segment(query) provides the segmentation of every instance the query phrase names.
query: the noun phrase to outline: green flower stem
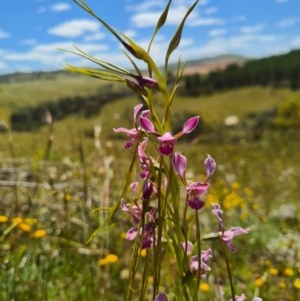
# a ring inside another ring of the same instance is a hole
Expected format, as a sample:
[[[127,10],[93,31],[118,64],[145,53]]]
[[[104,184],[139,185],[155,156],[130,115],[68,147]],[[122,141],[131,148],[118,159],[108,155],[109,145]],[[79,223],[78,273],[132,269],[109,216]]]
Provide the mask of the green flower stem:
[[[199,218],[199,214],[197,210],[195,210],[195,214],[196,232],[197,250],[198,264],[197,277],[195,290],[194,295],[194,301],[198,300],[198,293],[201,276],[201,235]]]
[[[228,258],[224,245],[219,238],[219,242],[221,247],[222,253],[223,253],[226,265],[227,272],[230,284],[230,285],[232,300],[235,300],[235,294],[233,282],[232,277],[230,266]]]
[[[158,180],[157,178],[158,186],[157,188],[158,192],[158,223],[157,240],[156,245],[154,251],[154,272],[153,297],[153,301],[158,292],[160,280],[161,267],[162,245],[162,235],[164,220],[164,216],[162,216],[163,210],[162,212],[163,205],[164,207],[163,200],[162,187],[163,165],[163,160],[164,160],[163,156],[160,156],[159,163]]]
[[[147,286],[147,282],[149,271],[149,252],[146,252],[146,256],[145,261],[143,273],[142,284],[140,294],[139,300],[142,301],[146,300],[145,299],[145,294]]]

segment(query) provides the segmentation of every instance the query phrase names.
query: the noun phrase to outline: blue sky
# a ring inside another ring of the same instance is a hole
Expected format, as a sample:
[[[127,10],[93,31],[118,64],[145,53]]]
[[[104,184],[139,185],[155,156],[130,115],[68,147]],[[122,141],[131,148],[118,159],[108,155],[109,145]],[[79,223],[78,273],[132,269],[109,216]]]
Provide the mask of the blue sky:
[[[121,51],[121,47],[99,22],[82,10],[71,0],[7,0],[1,1],[0,12],[0,74],[19,72],[42,71],[55,70],[64,68],[66,63],[84,66],[87,62],[72,54],[58,50],[59,48],[70,49],[75,45],[95,56],[102,59],[111,61],[123,67],[129,66]],[[223,54],[234,54],[249,57],[260,57],[288,52],[292,49],[300,49],[300,0],[201,0],[186,23],[180,46],[172,56],[172,60],[176,61],[180,55],[186,60],[211,57]],[[157,20],[168,0],[86,0],[86,2],[97,14],[114,27],[122,31],[143,47],[147,47]],[[173,0],[165,28],[158,35],[152,49],[151,54],[158,64],[162,64],[168,43],[185,13],[186,8],[194,1],[186,0]]]

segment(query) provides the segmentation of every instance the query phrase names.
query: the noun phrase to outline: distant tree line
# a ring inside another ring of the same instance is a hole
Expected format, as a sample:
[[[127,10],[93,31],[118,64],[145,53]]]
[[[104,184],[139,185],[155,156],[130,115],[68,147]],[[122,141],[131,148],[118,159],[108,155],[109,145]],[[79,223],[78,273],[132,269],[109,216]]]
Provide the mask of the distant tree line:
[[[198,96],[196,95],[208,94],[240,87],[257,85],[266,86],[270,85],[276,88],[283,87],[288,87],[292,89],[300,89],[300,50],[293,50],[287,54],[268,57],[266,58],[249,60],[241,66],[234,64],[228,65],[224,70],[212,72],[206,75],[195,74],[191,75],[187,75],[183,77],[183,84],[180,90],[182,94]]]
[[[114,101],[120,98],[131,94],[131,92],[123,89],[118,91],[100,92],[95,95],[87,96],[65,97],[55,102],[53,101],[46,101],[37,106],[29,107],[31,106],[19,108],[13,111],[10,117],[10,126],[13,131],[29,131],[34,130],[47,123],[47,116],[50,112],[53,120],[60,120],[73,114],[80,114],[87,118],[97,114],[106,103]]]
[[[59,71],[54,71],[44,72],[40,71],[34,72],[25,73],[19,72],[8,74],[6,74],[0,75],[0,83],[5,83],[24,82],[42,80],[52,80],[56,79],[59,75],[66,75],[70,76],[70,72],[63,70],[57,70]]]

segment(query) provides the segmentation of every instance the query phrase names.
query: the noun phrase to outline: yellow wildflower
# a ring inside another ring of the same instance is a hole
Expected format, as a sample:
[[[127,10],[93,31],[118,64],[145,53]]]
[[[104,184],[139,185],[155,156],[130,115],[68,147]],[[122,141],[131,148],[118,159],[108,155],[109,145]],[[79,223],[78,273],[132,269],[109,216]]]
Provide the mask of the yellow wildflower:
[[[30,232],[31,230],[31,226],[25,223],[22,222],[18,224],[18,228],[25,232]]]
[[[68,202],[72,200],[72,195],[68,193],[67,192],[64,196],[64,200]]]
[[[31,235],[35,238],[42,238],[46,236],[46,231],[43,229],[38,229],[40,230],[37,230]]]
[[[282,289],[285,289],[287,286],[285,282],[285,281],[282,280],[278,282],[278,287]]]
[[[108,254],[107,256],[106,254],[106,257],[99,260],[98,261],[98,265],[101,266],[106,265],[117,262],[118,260],[118,259],[117,255],[112,254]]]
[[[270,268],[269,270],[269,274],[273,276],[277,276],[279,272],[278,269],[274,268]]]
[[[261,207],[259,203],[254,203],[252,206],[253,210],[258,211]]]
[[[146,251],[147,253],[146,249],[141,249],[143,250],[139,250],[139,253],[141,257],[145,257],[146,255]]]
[[[7,221],[8,219],[8,217],[3,215],[0,215],[0,223],[3,223]]]
[[[270,266],[271,265],[271,261],[269,260],[265,260],[265,263],[264,261],[265,266]]]
[[[201,282],[199,286],[199,290],[203,292],[207,292],[210,291],[210,285],[209,284],[205,282]]]
[[[251,188],[247,187],[245,187],[244,190],[245,194],[247,194],[249,196],[253,196],[253,192]]]
[[[239,189],[240,188],[240,184],[236,182],[234,182],[231,184],[231,188],[234,189]]]
[[[255,281],[255,285],[256,287],[260,287],[264,285],[265,281],[265,279],[261,277],[259,279],[258,277]]]
[[[284,270],[284,274],[287,276],[291,276],[290,277],[294,276],[295,273],[294,273],[293,269],[289,268],[287,268]]]
[[[37,223],[37,219],[33,218],[26,218],[25,217],[24,222],[29,225],[33,225],[33,224]]]
[[[125,232],[121,232],[120,237],[121,235],[121,238],[125,239],[127,235],[127,233]]]
[[[298,278],[299,279],[295,279],[294,283],[293,281],[293,285],[296,289],[300,290],[300,279]]]
[[[12,223],[16,225],[17,225],[23,222],[23,219],[20,217],[16,217],[12,218]]]

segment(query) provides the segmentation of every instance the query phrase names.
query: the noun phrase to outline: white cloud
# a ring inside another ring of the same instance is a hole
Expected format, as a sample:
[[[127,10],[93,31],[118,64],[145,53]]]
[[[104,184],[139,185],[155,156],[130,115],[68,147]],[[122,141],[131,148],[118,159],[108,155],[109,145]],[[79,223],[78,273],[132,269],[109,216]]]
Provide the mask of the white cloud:
[[[165,2],[156,0],[155,1],[144,2],[133,9],[137,12],[131,17],[131,22],[136,28],[152,27],[156,26],[158,20],[161,14],[161,9],[165,4]],[[178,26],[183,18],[190,4],[193,3],[185,0],[177,0],[170,6],[166,22],[166,25],[174,25]],[[219,25],[225,23],[222,19],[212,18],[200,17],[195,9],[188,17],[185,25],[195,26],[212,25],[216,24]],[[212,7],[207,9],[204,13],[209,14],[215,13],[218,9],[214,7]],[[200,1],[199,4],[206,5],[209,1]]]
[[[199,5],[203,5],[204,6],[208,4],[209,2],[209,0],[203,0],[199,2]]]
[[[23,39],[25,40],[21,40],[21,44],[24,45],[33,45],[37,43],[37,40],[35,39]]]
[[[206,9],[202,12],[207,15],[216,13],[217,11],[218,13],[218,8],[214,7],[210,7]]]
[[[243,55],[247,57],[259,57],[276,53],[281,53],[287,51],[292,48],[291,44],[289,42],[285,43],[285,36],[273,35],[251,34],[246,35],[244,34],[227,38],[219,36],[215,37],[200,45],[198,47],[195,45],[192,47],[185,49],[182,53],[182,60],[189,59],[187,60],[195,59],[203,57],[213,57],[217,55],[230,54],[234,54]]]
[[[289,27],[294,25],[299,22],[300,22],[300,17],[289,17],[291,18],[287,18],[282,20],[278,22],[277,26],[281,28]]]
[[[0,70],[3,69],[9,68],[8,67],[8,66],[5,62],[1,61],[0,62]]]
[[[65,68],[66,64],[69,63],[78,66],[91,66],[95,67],[95,65],[82,57],[63,50],[76,51],[71,40],[71,42],[42,44],[36,45],[26,52],[20,52],[6,51],[1,54],[2,62],[0,59],[0,69],[2,73],[21,71],[32,71],[36,70],[40,71],[45,70],[56,70]],[[102,43],[76,43],[76,46],[88,53],[100,58],[107,57],[112,60],[115,54],[109,52],[109,47]]]
[[[288,2],[291,0],[276,0],[276,3],[280,3],[279,4]]]
[[[163,2],[159,0],[154,0],[152,1],[144,2],[137,4],[131,5],[126,7],[126,10],[131,11],[146,12],[150,10],[150,9],[154,9],[156,8],[161,9],[163,6]]]
[[[54,27],[49,29],[48,32],[49,34],[66,38],[72,38],[81,36],[87,32],[92,32],[94,33],[98,31],[100,26],[98,22],[92,20],[86,19],[75,19],[63,23]]]
[[[226,29],[222,28],[224,29],[213,29],[208,32],[208,35],[212,37],[214,36],[218,36],[226,34],[227,30],[226,32]]]
[[[293,48],[300,48],[300,36],[299,36],[297,37],[296,37],[291,40],[291,44]]]
[[[56,12],[60,12],[65,11],[71,9],[71,7],[68,3],[60,2],[62,3],[57,3],[51,6],[50,9],[51,10]]]
[[[132,39],[133,39],[137,36],[137,32],[134,30],[127,30],[123,32],[125,33],[124,34],[128,37]]]
[[[242,22],[246,20],[246,17],[243,15],[239,15],[238,17],[233,20],[235,21]]]
[[[254,33],[261,31],[262,31],[262,30],[264,26],[261,24],[257,24],[259,25],[249,26],[245,26],[241,28],[241,32],[245,34]]]
[[[3,39],[8,37],[11,35],[9,33],[4,31],[0,28],[0,39]]]
[[[102,40],[105,36],[106,35],[100,32],[95,32],[95,33],[88,35],[84,36],[84,41],[89,42],[93,41],[97,41]]]
[[[196,19],[191,21],[190,24],[192,26],[201,26],[218,25],[224,25],[226,23],[223,19],[215,18],[201,18],[203,17]]]

